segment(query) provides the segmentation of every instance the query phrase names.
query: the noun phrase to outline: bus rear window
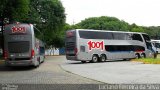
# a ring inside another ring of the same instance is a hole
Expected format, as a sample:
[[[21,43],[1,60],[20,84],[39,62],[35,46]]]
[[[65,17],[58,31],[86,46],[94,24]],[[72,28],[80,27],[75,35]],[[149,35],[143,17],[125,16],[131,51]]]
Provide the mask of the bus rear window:
[[[67,33],[66,31],[66,36],[67,38],[74,37],[75,36],[75,32],[73,31],[68,31]]]
[[[20,42],[8,42],[8,49],[10,53],[24,53],[29,52],[29,41],[22,41]]]

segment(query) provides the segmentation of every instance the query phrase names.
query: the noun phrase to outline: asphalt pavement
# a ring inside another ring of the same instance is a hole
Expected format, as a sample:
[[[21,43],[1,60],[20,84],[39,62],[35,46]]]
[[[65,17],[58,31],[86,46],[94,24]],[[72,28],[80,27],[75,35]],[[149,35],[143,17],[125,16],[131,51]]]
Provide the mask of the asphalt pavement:
[[[66,63],[65,64],[61,64],[61,67],[68,71],[82,76],[85,77],[100,81],[105,83],[112,84],[160,84],[160,65],[158,64],[144,64],[140,62],[126,61],[109,61],[101,63],[87,63],[83,64],[77,61],[66,61]]]

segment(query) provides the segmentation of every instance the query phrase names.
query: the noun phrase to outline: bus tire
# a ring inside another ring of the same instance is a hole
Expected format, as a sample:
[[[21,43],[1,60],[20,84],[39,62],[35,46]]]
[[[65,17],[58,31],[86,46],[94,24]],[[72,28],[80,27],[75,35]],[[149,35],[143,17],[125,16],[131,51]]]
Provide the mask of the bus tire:
[[[106,61],[106,55],[105,54],[101,54],[100,59],[99,61],[102,62]]]
[[[92,57],[91,63],[92,62],[93,63],[97,62],[99,58],[98,55],[94,54]]]
[[[157,53],[154,53],[154,59],[158,58],[157,57]]]
[[[141,56],[142,58],[146,58],[146,57],[145,53],[142,53]]]
[[[126,61],[130,61],[131,59],[132,58],[129,58],[125,59],[122,60]]]
[[[137,59],[141,58],[140,57],[140,56],[137,52],[135,55],[136,60]]]
[[[81,61],[82,63],[86,63],[86,61]]]

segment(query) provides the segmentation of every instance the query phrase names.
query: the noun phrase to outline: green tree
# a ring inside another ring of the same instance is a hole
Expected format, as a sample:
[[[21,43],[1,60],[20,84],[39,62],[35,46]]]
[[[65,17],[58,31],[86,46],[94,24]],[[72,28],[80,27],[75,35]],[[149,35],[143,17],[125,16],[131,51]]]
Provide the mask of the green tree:
[[[61,34],[64,28],[63,28],[65,24],[65,19],[64,8],[62,4],[59,0],[32,0],[31,3],[30,8],[31,6],[31,11],[29,15],[30,16],[29,21],[31,21],[36,24],[37,28],[39,28],[42,33],[44,34],[44,38],[43,38],[47,45],[52,45],[57,47],[61,47],[62,46],[60,42],[62,40],[62,36]],[[38,37],[42,38],[41,36]]]
[[[79,27],[86,29],[96,29],[103,30],[101,29],[106,30],[123,31],[128,31],[129,29],[129,24],[124,21],[118,19],[114,17],[102,16],[100,17],[94,17],[88,18],[84,20],[77,24]]]
[[[148,27],[142,27],[145,28],[145,32],[150,35],[152,39],[160,39],[160,27],[159,26],[155,27],[157,26],[152,26]]]
[[[63,28],[65,24],[65,19],[64,8],[60,0],[0,0],[0,17],[4,19],[7,22],[17,21],[25,23],[30,23],[37,27],[41,33],[39,34],[37,30],[36,33],[38,33],[37,37],[38,37],[44,41],[47,45],[51,45],[59,47],[63,46],[61,44],[63,43],[59,43],[62,39],[63,35],[61,35],[64,28]]]
[[[133,32],[145,32],[143,28],[141,27],[135,27],[130,30]]]
[[[0,0],[1,3],[0,8],[0,12],[1,18],[5,19],[7,22],[17,21],[24,22],[25,22],[26,18],[27,20],[29,10],[29,6],[30,0]]]

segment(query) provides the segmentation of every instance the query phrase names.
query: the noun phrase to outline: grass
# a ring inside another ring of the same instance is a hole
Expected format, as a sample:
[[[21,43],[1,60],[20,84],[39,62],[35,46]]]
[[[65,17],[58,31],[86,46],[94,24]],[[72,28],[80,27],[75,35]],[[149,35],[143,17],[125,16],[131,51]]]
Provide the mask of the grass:
[[[144,64],[160,64],[160,54],[158,54],[156,59],[152,58],[145,58],[135,59],[131,60],[137,62],[142,62]]]
[[[142,62],[145,64],[160,64],[160,58],[155,58],[157,59],[151,58],[143,58],[139,59],[134,59],[131,61]]]

